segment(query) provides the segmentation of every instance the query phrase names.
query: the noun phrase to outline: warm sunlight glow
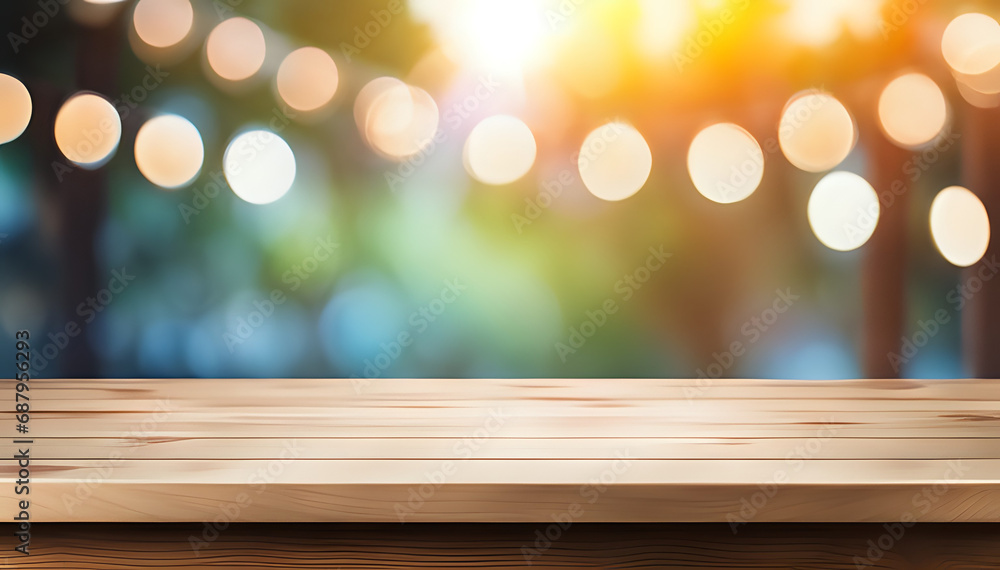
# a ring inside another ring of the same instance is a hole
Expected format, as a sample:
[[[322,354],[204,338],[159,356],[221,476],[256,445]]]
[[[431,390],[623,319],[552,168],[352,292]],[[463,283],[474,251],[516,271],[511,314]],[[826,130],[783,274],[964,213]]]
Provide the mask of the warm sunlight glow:
[[[858,175],[843,171],[836,171],[827,175],[817,184],[810,197],[807,210],[809,223],[818,240],[831,249],[839,251],[849,251],[863,246],[873,234],[878,222],[880,209],[878,197],[872,185]]]
[[[265,204],[276,201],[287,193],[295,179],[296,165],[294,154],[288,144],[275,133],[264,130],[252,130],[239,135],[230,142],[224,154],[223,165],[225,177],[234,193],[243,200],[255,204]]]
[[[690,146],[687,159],[688,170],[692,181],[699,192],[707,198],[717,203],[731,203],[740,201],[746,198],[756,190],[762,180],[764,169],[764,156],[760,146],[751,134],[736,124],[723,123],[707,127],[696,136]]]
[[[208,62],[212,70],[221,78],[232,81],[244,80],[254,75],[263,65],[266,49],[263,31],[253,22],[243,17],[236,17],[225,20],[215,27],[209,35],[206,44],[206,53]]]
[[[947,103],[941,90],[933,80],[924,74],[910,73],[897,78],[887,85],[879,98],[878,111],[881,126],[886,135],[898,145],[910,148],[920,146],[934,140],[942,131],[947,123],[948,115]]]
[[[363,119],[363,135],[372,148],[386,157],[399,160],[415,155],[430,144],[438,128],[439,114],[437,106],[432,97],[425,91],[396,80],[384,81],[380,78],[370,83],[363,91],[372,88],[367,92],[359,94],[359,104],[367,103]]]
[[[32,103],[30,95],[27,89],[18,79],[6,74],[0,74],[0,120],[0,145],[9,142],[20,136],[26,128],[30,120],[32,111]]]
[[[562,45],[559,63],[554,69],[556,76],[569,88],[582,96],[593,99],[605,97],[618,88],[623,79],[622,55],[616,39],[600,26],[594,23],[590,23],[578,32],[571,35],[567,42]]]
[[[578,166],[583,183],[590,192],[602,200],[617,201],[630,197],[640,190],[648,179],[652,165],[652,156],[649,146],[641,134],[632,126],[618,122],[613,122],[596,129],[587,136],[582,146],[578,160]]]
[[[292,108],[304,112],[313,111],[325,105],[333,98],[338,86],[339,78],[337,66],[327,52],[315,47],[304,47],[290,53],[282,62],[278,70],[276,79],[278,92],[282,99]]]
[[[172,46],[182,41],[192,29],[194,14],[190,0],[139,0],[135,7],[133,17],[133,23],[136,33],[140,39],[148,45],[158,48],[164,48]]]
[[[786,105],[779,124],[779,141],[782,152],[792,165],[809,172],[823,172],[836,167],[849,155],[856,141],[856,133],[853,119],[844,105],[831,95],[816,91],[810,91],[795,96]]]
[[[638,0],[641,15],[636,33],[636,42],[641,51],[649,58],[656,61],[668,60],[683,43],[685,35],[695,28],[698,22],[694,7],[690,1]]]
[[[189,183],[196,177],[202,166],[204,158],[204,149],[201,137],[196,127],[185,118],[175,115],[160,115],[149,120],[140,128],[136,136],[134,149],[136,163],[139,170],[150,182],[164,188],[171,189],[180,187]]]
[[[991,232],[988,214],[983,204],[975,194],[963,187],[954,186],[942,190],[933,200],[930,213],[930,229],[937,249],[949,262],[959,267],[968,267],[978,262],[985,254],[989,245]]]
[[[992,17],[978,13],[969,13],[958,16],[949,23],[943,34],[941,43],[942,53],[949,66],[957,73],[972,75],[982,74],[1000,65],[1000,24]]]
[[[122,128],[120,118],[114,107],[104,98],[96,94],[82,93],[73,96],[65,102],[55,118],[54,129],[55,140],[60,151],[71,161],[82,166],[96,167],[101,165],[113,155],[120,141]]]
[[[787,0],[789,5],[784,20],[784,27],[788,35],[796,42],[814,47],[821,47],[832,43],[839,38],[844,28],[854,35],[863,38],[871,37],[877,34],[882,20],[881,11],[883,0]]]
[[[485,68],[501,72],[516,70],[525,64],[537,59],[546,27],[542,4],[536,0],[485,0],[449,2],[444,0],[416,0],[411,3],[411,8],[416,18],[429,24],[444,51],[452,61],[474,68]]]
[[[473,128],[466,141],[463,154],[466,170],[472,177],[486,184],[501,185],[513,182],[524,176],[533,165],[536,154],[536,143],[530,128],[518,118],[506,115],[500,115],[486,118]]]

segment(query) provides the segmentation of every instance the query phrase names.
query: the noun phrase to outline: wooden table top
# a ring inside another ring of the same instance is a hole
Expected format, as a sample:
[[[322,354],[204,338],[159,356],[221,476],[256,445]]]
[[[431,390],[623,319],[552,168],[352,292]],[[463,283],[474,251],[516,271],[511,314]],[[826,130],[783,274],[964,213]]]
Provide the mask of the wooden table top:
[[[467,380],[461,379],[114,379],[52,380],[32,379],[29,444],[3,443],[6,458],[30,445],[31,515],[34,522],[197,522],[220,518],[238,522],[547,522],[568,518],[576,522],[719,522],[738,527],[749,522],[1000,522],[1000,380],[869,380],[847,381],[572,379]],[[0,462],[0,486],[12,488],[19,473],[11,459]],[[19,496],[0,494],[0,512],[15,512]],[[14,434],[14,415],[9,406],[0,415],[5,433]]]

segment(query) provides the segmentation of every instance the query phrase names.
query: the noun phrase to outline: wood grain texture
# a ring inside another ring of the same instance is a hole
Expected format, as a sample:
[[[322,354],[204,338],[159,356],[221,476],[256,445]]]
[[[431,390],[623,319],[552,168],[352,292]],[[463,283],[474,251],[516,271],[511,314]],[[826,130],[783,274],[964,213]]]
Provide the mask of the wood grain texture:
[[[32,518],[38,522],[191,522],[221,518],[235,522],[545,522],[570,513],[574,522],[889,522],[907,517],[926,522],[1000,522],[1000,380],[806,382],[762,380],[449,380],[383,379],[366,382],[327,379],[101,380],[32,380]],[[13,462],[0,463],[0,485],[10,488],[17,477]],[[0,512],[14,512],[15,496],[0,494]],[[3,428],[14,434],[12,412],[0,412]],[[4,455],[16,453],[7,439]]]
[[[1000,568],[1000,544],[997,524],[929,524],[910,527],[898,539],[886,540],[887,530],[878,524],[774,524],[746,526],[734,534],[727,525],[691,524],[610,525],[606,524],[576,524],[553,536],[548,545],[537,537],[548,530],[547,525],[514,524],[438,525],[280,524],[236,524],[212,536],[212,540],[200,542],[205,532],[203,524],[52,524],[35,526],[31,556],[5,559],[10,525],[0,525],[5,551],[0,557],[0,568],[31,570],[101,570],[136,568],[345,569],[447,568],[544,569],[610,568],[623,570],[664,568],[719,569],[878,570],[978,570]],[[887,548],[871,550],[880,539]]]

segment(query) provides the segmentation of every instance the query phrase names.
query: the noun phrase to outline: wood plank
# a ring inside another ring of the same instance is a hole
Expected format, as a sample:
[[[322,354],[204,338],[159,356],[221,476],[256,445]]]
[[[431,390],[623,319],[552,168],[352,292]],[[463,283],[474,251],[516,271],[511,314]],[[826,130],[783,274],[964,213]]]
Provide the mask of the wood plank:
[[[35,481],[41,488],[57,482],[80,482],[104,469],[113,471],[115,478],[143,481],[150,480],[171,484],[240,484],[256,474],[271,472],[271,484],[299,486],[320,485],[401,485],[426,483],[425,475],[441,471],[445,462],[454,463],[454,473],[446,473],[448,485],[489,485],[496,484],[559,485],[575,490],[601,476],[613,477],[617,485],[658,484],[673,486],[711,485],[732,485],[774,481],[776,473],[785,473],[785,485],[885,485],[900,484],[924,486],[946,483],[950,486],[996,484],[1000,490],[1000,459],[950,460],[911,459],[907,460],[808,460],[703,459],[691,460],[663,459],[635,460],[629,449],[620,449],[618,458],[597,460],[583,459],[488,459],[468,460],[458,456],[446,459],[304,459],[297,457],[297,440],[288,440],[286,448],[277,457],[268,459],[146,460],[117,459],[67,460],[39,460],[31,464],[39,471]],[[15,466],[7,464],[0,471],[6,477],[16,475]]]
[[[900,445],[900,439],[882,438],[831,438],[826,441],[810,438],[604,438],[525,439],[493,437],[477,442],[472,459],[611,459],[623,448],[639,459],[794,459],[802,456],[817,459],[912,459],[916,448],[924,459],[991,459],[997,457],[1000,440],[988,438],[959,438],[907,439],[907,445]],[[167,439],[154,437],[118,438],[35,438],[32,453],[37,459],[89,459],[114,456],[133,460],[154,459],[265,459],[276,456],[287,446],[287,440],[279,438],[223,438]],[[298,438],[296,444],[302,459],[368,459],[387,458],[410,459],[452,459],[471,445],[467,438],[412,438]]]
[[[421,497],[419,484],[353,485],[267,485],[258,493],[249,483],[242,486],[198,483],[165,484],[116,479],[113,483],[84,484],[58,481],[46,484],[31,515],[39,522],[176,522],[224,520],[231,522],[368,522],[414,523],[469,522],[551,523],[554,517],[569,517],[578,522],[615,522],[628,523],[673,522],[714,523],[723,521],[768,522],[898,522],[905,515],[921,522],[996,522],[1000,516],[1000,490],[984,490],[975,483],[954,486],[936,500],[920,499],[927,486],[901,485],[784,486],[760,508],[746,508],[743,502],[764,496],[760,486],[747,484],[701,485],[634,484],[609,486],[592,505],[578,486],[515,483],[468,485],[447,484]]]
[[[918,419],[907,415],[892,417],[891,413],[854,416],[828,424],[830,416],[804,413],[771,416],[749,412],[743,417],[682,418],[654,415],[615,416],[539,416],[503,412],[507,419],[492,433],[498,438],[664,438],[711,438],[738,435],[751,438],[810,438],[825,435],[830,424],[838,437],[891,437],[900,439],[941,437],[972,438],[977,437],[1000,438],[1000,421],[991,417],[931,415]],[[489,410],[462,417],[452,417],[381,414],[376,410],[367,417],[348,418],[328,415],[256,414],[225,408],[215,413],[171,412],[159,420],[147,413],[37,413],[30,433],[36,437],[61,437],[66,436],[106,438],[126,435],[154,433],[163,438],[232,437],[272,437],[277,434],[286,438],[315,437],[368,438],[415,437],[467,438],[488,430]],[[14,432],[13,419],[0,422],[0,428]]]
[[[1000,401],[1000,383],[969,379],[929,380],[842,380],[820,381],[727,379],[408,379],[385,378],[367,381],[295,378],[291,379],[88,379],[88,384],[58,379],[36,379],[31,382],[49,398],[71,402],[83,400],[205,400],[218,402],[220,397],[234,405],[280,405],[303,403],[299,397],[305,390],[329,402],[364,402],[370,405],[387,401],[420,402],[431,400],[456,401],[497,401],[506,399],[519,401],[576,399],[583,401],[619,400],[758,399],[765,400],[834,398],[872,400],[876,399]]]

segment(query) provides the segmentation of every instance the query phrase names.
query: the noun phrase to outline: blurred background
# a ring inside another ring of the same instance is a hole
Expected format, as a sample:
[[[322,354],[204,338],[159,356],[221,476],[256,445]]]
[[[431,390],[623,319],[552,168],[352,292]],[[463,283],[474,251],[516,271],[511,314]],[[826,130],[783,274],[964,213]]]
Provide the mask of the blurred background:
[[[1000,23],[1000,2],[948,2],[937,0],[352,0],[152,0],[109,2],[18,0],[0,4],[6,42],[0,52],[0,111],[7,143],[0,147],[0,322],[6,335],[30,330],[35,377],[741,377],[762,378],[951,377],[1000,375],[1000,289],[987,217],[1000,205],[1000,109]],[[18,80],[31,96],[28,118]]]

